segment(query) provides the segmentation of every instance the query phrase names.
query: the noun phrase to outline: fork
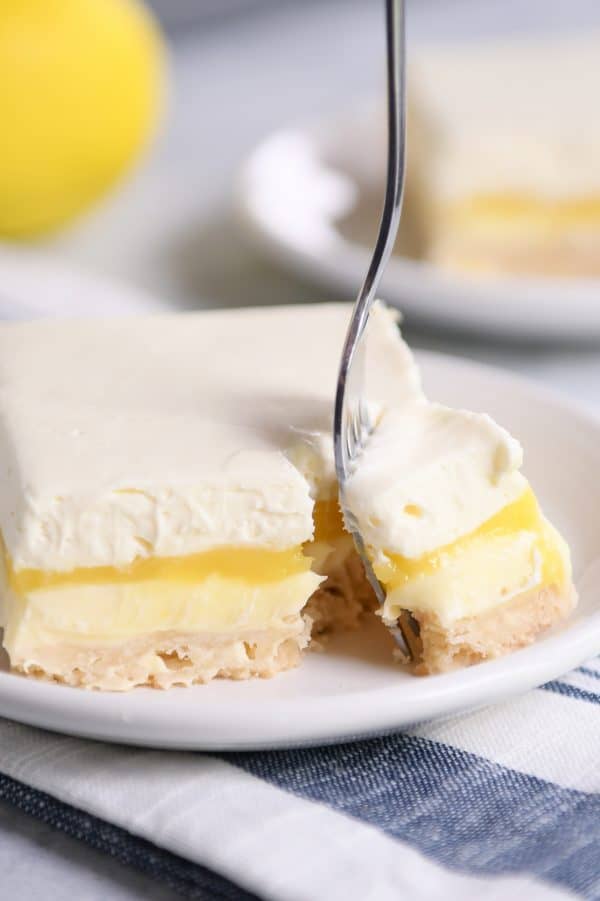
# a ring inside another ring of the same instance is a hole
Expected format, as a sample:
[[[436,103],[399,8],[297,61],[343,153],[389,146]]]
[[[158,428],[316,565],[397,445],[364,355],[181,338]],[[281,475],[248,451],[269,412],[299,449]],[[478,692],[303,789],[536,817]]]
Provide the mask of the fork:
[[[373,428],[366,397],[366,329],[382,276],[394,245],[401,216],[405,167],[405,43],[404,0],[385,0],[387,67],[387,106],[388,144],[386,190],[381,222],[371,262],[354,307],[343,349],[337,384],[334,412],[334,450],[340,502],[346,528],[352,535],[368,579],[380,604],[385,602],[385,593],[373,570],[357,520],[346,500],[346,483]],[[403,615],[391,630],[403,657],[409,659],[414,656],[415,626],[410,615]]]

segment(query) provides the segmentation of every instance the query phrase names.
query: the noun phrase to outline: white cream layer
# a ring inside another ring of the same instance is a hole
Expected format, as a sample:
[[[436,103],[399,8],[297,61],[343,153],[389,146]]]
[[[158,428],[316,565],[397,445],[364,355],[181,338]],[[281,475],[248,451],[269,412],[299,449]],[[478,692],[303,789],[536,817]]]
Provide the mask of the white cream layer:
[[[302,572],[278,581],[261,584],[248,584],[214,575],[197,584],[161,581],[90,585],[78,584],[34,591],[24,596],[7,593],[3,618],[6,622],[4,645],[13,660],[22,660],[25,651],[58,644],[96,647],[124,642],[138,637],[172,630],[183,633],[239,637],[252,632],[283,629],[300,614],[308,598],[323,579],[312,572]]]

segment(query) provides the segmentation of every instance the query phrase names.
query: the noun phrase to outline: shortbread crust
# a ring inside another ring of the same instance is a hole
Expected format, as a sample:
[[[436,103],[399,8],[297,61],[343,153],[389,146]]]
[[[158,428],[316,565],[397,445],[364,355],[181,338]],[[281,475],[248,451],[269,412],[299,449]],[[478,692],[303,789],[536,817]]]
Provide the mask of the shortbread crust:
[[[459,619],[450,625],[442,625],[434,613],[413,613],[420,630],[419,656],[414,665],[415,673],[422,675],[440,673],[494,659],[531,644],[540,635],[567,618],[574,608],[577,601],[575,590],[571,585],[566,588],[553,585],[523,593],[476,616]]]

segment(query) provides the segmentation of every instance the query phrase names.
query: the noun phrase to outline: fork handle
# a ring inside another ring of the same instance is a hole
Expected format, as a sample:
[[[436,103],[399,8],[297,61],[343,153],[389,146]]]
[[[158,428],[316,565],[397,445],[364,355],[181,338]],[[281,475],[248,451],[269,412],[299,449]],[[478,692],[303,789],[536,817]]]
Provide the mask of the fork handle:
[[[370,309],[375,299],[384,271],[393,249],[398,231],[403,201],[406,152],[405,147],[406,117],[405,86],[405,27],[404,0],[385,0],[386,14],[386,34],[387,102],[387,172],[385,197],[378,235],[369,268],[359,293],[354,310],[355,333],[352,337],[355,342],[366,326]]]
[[[347,391],[347,380],[374,302],[384,270],[392,251],[396,239],[401,212],[404,183],[405,159],[405,43],[404,0],[385,0],[387,64],[387,113],[388,135],[387,170],[385,197],[378,235],[370,264],[353,309],[342,352],[334,410],[334,445],[336,449],[336,467],[340,481],[347,467],[348,460],[347,448],[341,438],[344,431],[344,401]],[[357,360],[357,368],[363,369],[363,360]]]

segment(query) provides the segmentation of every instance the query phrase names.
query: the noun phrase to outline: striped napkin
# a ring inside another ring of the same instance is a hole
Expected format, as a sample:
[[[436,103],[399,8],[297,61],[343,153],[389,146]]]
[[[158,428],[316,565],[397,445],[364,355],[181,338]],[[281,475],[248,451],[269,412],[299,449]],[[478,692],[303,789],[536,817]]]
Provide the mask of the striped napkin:
[[[600,657],[564,677],[510,702],[388,736],[323,748],[219,754],[181,753],[112,746],[60,736],[0,719],[0,797],[63,831],[163,881],[184,897],[209,901],[258,898],[279,901],[357,901],[521,899],[600,898]]]

